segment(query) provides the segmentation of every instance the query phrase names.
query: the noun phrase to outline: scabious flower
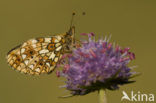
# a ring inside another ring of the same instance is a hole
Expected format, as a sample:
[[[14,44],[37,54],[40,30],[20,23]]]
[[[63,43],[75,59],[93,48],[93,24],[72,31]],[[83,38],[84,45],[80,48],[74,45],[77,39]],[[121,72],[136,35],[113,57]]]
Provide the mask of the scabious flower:
[[[110,44],[106,38],[104,40],[100,39],[97,41],[94,40],[96,39],[91,37],[95,35],[92,33],[88,34],[81,34],[84,35],[88,35],[88,41],[83,41],[81,47],[80,47],[73,50],[73,54],[69,56],[68,54],[67,58],[68,56],[68,62],[65,63],[63,71],[56,74],[58,74],[66,78],[66,82],[65,80],[66,85],[64,87],[71,92],[72,95],[84,95],[97,90],[104,89],[115,90],[119,88],[119,85],[121,85],[133,82],[128,80],[136,73],[132,72],[130,67],[128,66],[129,62],[135,59],[135,54],[129,51],[130,48],[126,48],[122,49],[120,46],[116,46],[111,43]]]

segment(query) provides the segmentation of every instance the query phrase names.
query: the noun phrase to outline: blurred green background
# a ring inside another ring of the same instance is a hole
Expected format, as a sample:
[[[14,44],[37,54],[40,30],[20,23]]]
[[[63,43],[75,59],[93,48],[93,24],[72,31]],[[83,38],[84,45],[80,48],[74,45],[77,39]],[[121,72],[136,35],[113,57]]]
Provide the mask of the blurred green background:
[[[75,19],[74,23],[76,27],[76,34],[83,33],[94,32],[97,37],[103,35],[103,36],[107,35],[112,34],[112,39],[110,40],[115,42],[123,47],[131,47],[131,51],[135,52],[136,56],[136,60],[132,61],[132,65],[136,65],[138,66],[135,70],[142,73],[142,75],[134,79],[134,80],[138,81],[136,83],[122,86],[119,90],[115,91],[107,91],[108,103],[120,103],[122,95],[122,90],[126,91],[129,95],[132,90],[135,92],[139,91],[142,93],[156,93],[156,84],[155,80],[156,76],[156,65],[156,56],[156,1],[152,0],[0,0],[0,61],[1,65],[0,70],[0,103],[98,103],[98,93],[96,92],[89,94],[85,96],[80,96],[64,99],[57,98],[60,96],[63,96],[69,93],[65,91],[66,90],[58,87],[64,84],[63,79],[56,78],[55,73],[48,75],[41,76],[37,77],[21,74],[12,70],[7,64],[5,57],[8,51],[17,45],[31,38],[43,36],[51,36],[51,35],[65,32],[68,30],[71,18],[71,14],[74,10],[77,13]],[[82,16],[82,12],[86,12],[86,16]],[[76,38],[80,38],[78,34]],[[125,101],[124,103],[129,101]]]

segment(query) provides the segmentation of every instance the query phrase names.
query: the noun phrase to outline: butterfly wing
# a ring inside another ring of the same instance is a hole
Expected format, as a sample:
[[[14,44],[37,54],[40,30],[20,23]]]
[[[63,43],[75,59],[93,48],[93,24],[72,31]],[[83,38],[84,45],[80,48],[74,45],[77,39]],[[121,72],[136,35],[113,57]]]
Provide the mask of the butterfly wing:
[[[8,54],[7,57],[8,64],[16,70],[22,72],[22,73],[31,74],[37,74],[48,73],[52,72],[55,68],[57,64],[63,53],[63,46],[64,40],[62,36],[59,35],[57,36],[46,38],[38,38],[29,40],[11,50]]]

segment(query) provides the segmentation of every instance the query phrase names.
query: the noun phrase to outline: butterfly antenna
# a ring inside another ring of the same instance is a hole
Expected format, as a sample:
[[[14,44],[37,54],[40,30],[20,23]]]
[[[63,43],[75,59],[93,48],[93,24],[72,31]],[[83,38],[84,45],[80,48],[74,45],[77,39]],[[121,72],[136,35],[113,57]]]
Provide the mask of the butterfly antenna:
[[[70,27],[71,29],[73,25],[73,23],[75,12],[73,12],[72,15]]]

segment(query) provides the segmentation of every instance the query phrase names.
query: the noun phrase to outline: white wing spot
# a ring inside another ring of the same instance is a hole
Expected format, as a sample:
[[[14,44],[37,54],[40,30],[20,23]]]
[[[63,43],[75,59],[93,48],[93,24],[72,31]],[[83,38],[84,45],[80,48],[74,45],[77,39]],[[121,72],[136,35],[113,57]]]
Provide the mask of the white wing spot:
[[[56,37],[58,40],[59,42],[61,39],[61,37],[60,36],[56,36]]]
[[[30,65],[29,68],[33,70],[34,65]]]
[[[59,42],[58,39],[55,39],[54,42],[57,43]]]
[[[54,45],[57,47],[61,45],[62,44],[58,43]]]
[[[43,57],[46,55],[44,53],[40,55]]]
[[[54,60],[56,63],[58,61],[58,57],[57,56]]]
[[[22,58],[25,59],[26,57],[25,53],[24,55],[23,53]]]
[[[8,53],[7,58],[10,58],[12,56],[9,54]]]
[[[23,47],[27,45],[27,43],[25,43],[21,46]]]
[[[50,66],[49,62],[46,62],[46,64],[49,68]]]
[[[20,71],[21,69],[20,65],[19,67],[18,65],[17,70]]]
[[[51,38],[45,38],[45,42],[49,42],[47,43],[51,42]]]
[[[47,56],[50,56],[51,54],[51,52],[46,53]]]
[[[32,47],[35,48],[36,48],[36,44],[33,44]]]
[[[12,60],[8,63],[10,63],[11,66],[14,62],[14,60]]]
[[[26,69],[22,69],[21,71],[22,73],[26,73],[27,72]]]
[[[61,54],[59,58],[62,58],[62,56]]]
[[[26,48],[22,48],[21,51],[21,53],[24,53],[25,49]]]
[[[32,43],[33,44],[37,43],[37,40],[33,40],[31,41]]]
[[[26,60],[24,62],[27,66],[29,61],[27,60]]]
[[[54,69],[55,67],[56,66],[51,66],[50,69],[50,71]]]
[[[56,48],[56,51],[61,51],[59,50],[63,47],[61,46],[60,46]]]
[[[44,53],[48,53],[50,51],[46,49],[44,49],[39,51],[40,54]]]
[[[40,72],[40,68],[38,68],[34,70],[37,72]]]
[[[44,42],[43,41],[42,46],[49,44],[50,43]]]
[[[49,58],[50,59],[52,59],[53,60],[55,56],[54,52],[52,52]]]
[[[11,55],[8,55],[8,60],[6,61],[10,62],[10,60],[13,59],[9,56]]]

